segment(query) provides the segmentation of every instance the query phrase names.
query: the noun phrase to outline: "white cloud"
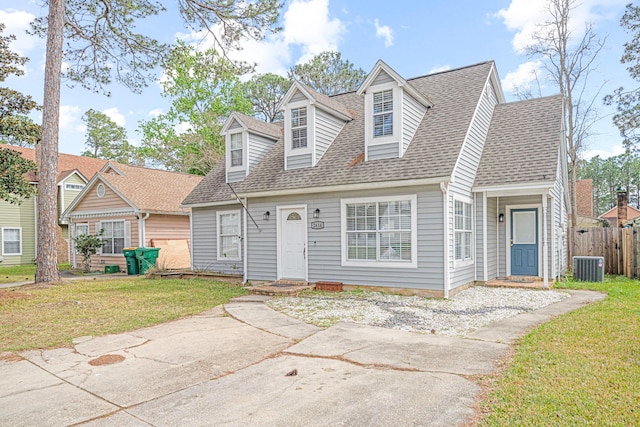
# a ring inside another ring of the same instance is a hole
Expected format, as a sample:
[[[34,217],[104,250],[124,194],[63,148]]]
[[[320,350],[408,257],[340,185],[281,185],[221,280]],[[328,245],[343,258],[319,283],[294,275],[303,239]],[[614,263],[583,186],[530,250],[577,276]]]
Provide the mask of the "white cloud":
[[[114,107],[103,110],[103,113],[108,116],[111,120],[119,126],[125,126],[126,122],[126,119],[124,115],[119,112],[117,107]]]
[[[599,149],[587,150],[583,151],[580,156],[583,159],[587,161],[596,156],[600,156],[602,159],[607,158],[619,155],[625,153],[625,148],[621,145],[614,145],[608,150]]]
[[[182,134],[193,129],[190,123],[186,122],[182,122],[174,126],[174,129],[177,134]]]
[[[427,74],[429,74],[441,72],[446,71],[451,69],[451,66],[448,64],[445,65],[437,66],[432,67],[428,72]]]
[[[84,132],[87,128],[82,124],[77,124],[80,117],[80,110],[79,106],[71,105],[61,105],[59,115],[59,126],[61,130],[80,132]]]
[[[0,10],[0,21],[6,25],[2,36],[15,35],[17,40],[12,41],[10,44],[11,49],[22,55],[24,55],[36,46],[44,46],[45,41],[35,36],[28,35],[25,31],[30,28],[30,22],[35,19],[35,15],[27,12],[13,9]]]
[[[160,108],[156,108],[151,110],[148,112],[148,115],[152,117],[156,117],[160,116],[163,112],[164,111]]]
[[[385,47],[393,46],[393,30],[389,26],[385,25],[380,25],[377,18],[373,21],[376,29],[376,37],[384,39]]]
[[[533,36],[541,24],[551,20],[548,7],[549,0],[512,0],[508,7],[500,10],[494,14],[495,18],[501,19],[508,30],[516,32],[512,41],[513,49],[520,54],[525,53],[526,48],[533,43]],[[614,18],[614,12],[625,4],[628,0],[583,0],[575,3],[575,8],[571,13],[569,28],[575,38],[581,37],[584,31],[585,23]]]
[[[542,61],[529,61],[519,65],[517,70],[506,74],[505,78],[502,81],[502,85],[506,91],[511,92],[526,90],[531,89],[532,85],[541,74]]]
[[[283,14],[282,31],[276,34],[267,35],[265,39],[258,41],[247,39],[241,41],[241,50],[228,52],[230,58],[257,64],[256,73],[273,73],[285,75],[291,62],[292,49],[297,46],[300,50],[300,56],[296,62],[302,63],[307,61],[320,52],[330,50],[338,50],[341,39],[346,30],[346,26],[337,18],[329,18],[329,0],[292,0],[287,9]],[[176,34],[177,38],[196,45],[201,49],[205,49],[213,45],[212,36],[202,31],[185,34],[181,33]],[[220,26],[213,30],[220,31]]]

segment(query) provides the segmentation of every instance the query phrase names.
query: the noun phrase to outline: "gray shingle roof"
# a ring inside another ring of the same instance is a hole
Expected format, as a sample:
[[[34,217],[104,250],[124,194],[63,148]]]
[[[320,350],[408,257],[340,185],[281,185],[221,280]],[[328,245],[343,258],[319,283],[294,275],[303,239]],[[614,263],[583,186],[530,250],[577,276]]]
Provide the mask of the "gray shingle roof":
[[[298,81],[297,83],[301,86],[314,98],[315,102],[335,111],[352,118],[354,117],[354,112],[345,107],[341,102],[337,101],[335,97],[333,98],[318,92],[313,89],[307,85],[303,83]]]
[[[474,187],[531,183],[553,182],[556,176],[559,146],[561,142],[563,117],[562,96],[559,95],[503,104],[496,106],[475,180]]]
[[[281,138],[283,131],[282,127],[274,124],[265,122],[245,115],[241,113],[236,112],[235,117],[245,126],[250,130],[266,135],[271,136],[277,139]]]
[[[364,98],[353,92],[334,96],[329,99],[342,105],[353,112],[354,120],[348,122],[315,167],[284,171],[284,145],[282,137],[244,181],[232,184],[237,193],[247,193],[277,190],[285,190],[351,184],[445,177],[450,176],[454,167],[461,147],[493,65],[491,61],[407,80],[413,87],[431,100],[435,106],[428,110],[403,158],[378,160],[358,163],[351,166],[352,161],[364,153]],[[225,182],[224,166],[221,161],[182,203],[187,204],[208,203],[234,199]]]

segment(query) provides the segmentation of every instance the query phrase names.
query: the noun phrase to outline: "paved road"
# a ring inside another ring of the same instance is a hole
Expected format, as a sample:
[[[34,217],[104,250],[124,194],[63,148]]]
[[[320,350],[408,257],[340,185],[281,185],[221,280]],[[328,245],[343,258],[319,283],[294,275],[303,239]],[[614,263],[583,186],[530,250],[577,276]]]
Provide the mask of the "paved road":
[[[533,326],[605,297],[595,292],[574,291],[571,297],[545,308],[498,322],[463,339],[419,334],[344,323],[323,330],[269,310],[262,297],[242,297],[207,313],[128,333],[98,337],[80,337],[68,348],[21,353],[22,360],[0,360],[0,426],[60,426],[78,424],[94,426],[387,426],[407,425],[448,426],[463,425],[473,414],[473,406],[481,390],[468,375],[492,373],[511,343]]]

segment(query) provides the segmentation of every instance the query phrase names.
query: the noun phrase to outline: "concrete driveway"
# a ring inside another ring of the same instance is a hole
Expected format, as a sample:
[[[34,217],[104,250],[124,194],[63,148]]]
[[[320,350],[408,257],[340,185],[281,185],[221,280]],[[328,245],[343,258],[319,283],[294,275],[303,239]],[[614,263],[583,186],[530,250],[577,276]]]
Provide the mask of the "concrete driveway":
[[[602,294],[575,290],[570,298],[532,313],[522,314],[477,331],[467,338],[432,336],[345,323],[323,330],[284,316],[266,307],[261,297],[242,297],[208,313],[128,333],[95,338],[76,338],[74,348],[23,352],[21,360],[0,360],[0,425],[22,426],[79,424],[97,426],[210,426],[334,426],[409,425],[452,426],[465,424],[471,416],[480,389],[468,376],[493,372],[511,343],[534,325],[603,298]]]

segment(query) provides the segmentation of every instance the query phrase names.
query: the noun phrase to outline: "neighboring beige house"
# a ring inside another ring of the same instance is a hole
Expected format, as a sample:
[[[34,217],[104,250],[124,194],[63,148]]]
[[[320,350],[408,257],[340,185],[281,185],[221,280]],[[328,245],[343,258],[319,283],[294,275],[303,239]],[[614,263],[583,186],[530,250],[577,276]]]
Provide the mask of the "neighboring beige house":
[[[156,241],[184,243],[173,258],[167,256],[168,250],[160,250],[159,265],[172,268],[189,267],[190,209],[180,208],[180,203],[195,187],[203,177],[186,174],[111,163],[107,163],[88,183],[78,197],[64,212],[63,218],[68,221],[73,236],[90,233],[96,234],[103,230],[103,238],[108,240],[96,256],[92,257],[92,266],[99,268],[105,265],[119,265],[122,270],[126,269],[125,259],[122,254],[122,249],[128,247],[153,246]],[[83,261],[74,252],[70,260],[75,268]]]
[[[25,200],[19,205],[10,204],[4,201],[0,201],[0,267],[7,266],[34,263],[36,256],[36,208],[37,196]],[[58,215],[59,219],[58,240],[58,260],[61,264],[69,261],[69,248],[68,224],[60,217],[62,213],[80,193],[86,184],[88,179],[106,165],[106,160],[60,153],[58,157]],[[35,149],[0,144],[0,148],[11,149],[20,153],[23,158],[35,162]],[[38,185],[39,178],[37,173],[26,175],[26,179],[34,186]]]
[[[623,227],[626,225],[633,225],[638,218],[640,218],[640,210],[628,205],[628,193],[623,191],[617,193],[617,205],[601,215],[597,218],[608,220],[612,227],[616,228],[619,227]]]

